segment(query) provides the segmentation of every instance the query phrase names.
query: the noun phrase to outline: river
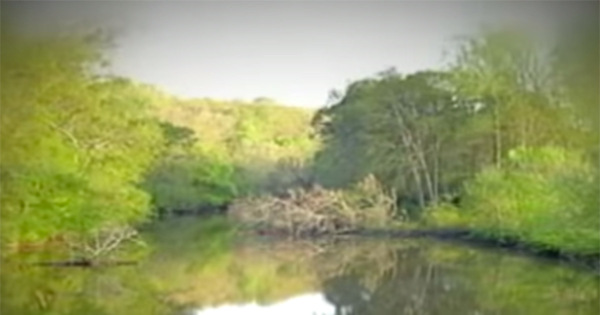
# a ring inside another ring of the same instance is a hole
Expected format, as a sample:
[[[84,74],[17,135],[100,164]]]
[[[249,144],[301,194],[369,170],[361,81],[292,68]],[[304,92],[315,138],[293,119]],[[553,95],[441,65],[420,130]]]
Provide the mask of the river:
[[[27,314],[121,314],[125,315],[144,314],[248,315],[259,314],[345,315],[430,314],[467,315],[500,314],[600,314],[598,275],[555,262],[516,255],[505,252],[425,239],[382,239],[353,237],[296,241],[285,241],[279,238],[235,232],[222,220],[182,218],[157,223],[145,228],[143,234],[145,245],[131,245],[118,253],[120,259],[138,260],[138,265],[89,268],[64,268],[35,266],[31,263],[61,258],[56,253],[48,252],[21,253],[3,258],[1,269],[1,314]]]

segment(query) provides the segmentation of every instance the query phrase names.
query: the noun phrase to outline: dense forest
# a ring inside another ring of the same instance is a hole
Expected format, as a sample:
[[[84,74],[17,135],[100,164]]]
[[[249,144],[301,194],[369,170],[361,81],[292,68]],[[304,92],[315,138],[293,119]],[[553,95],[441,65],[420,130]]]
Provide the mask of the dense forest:
[[[599,132],[598,77],[599,61],[598,28],[570,32],[550,48],[514,29],[486,30],[459,43],[454,59],[443,69],[403,74],[390,69],[348,85],[345,90],[331,92],[331,103],[316,112],[282,105],[263,97],[251,102],[178,98],[148,85],[104,74],[108,63],[104,55],[111,43],[103,33],[24,36],[2,27],[1,162],[2,246],[28,246],[56,240],[78,245],[94,254],[114,248],[115,240],[136,232],[132,229],[149,220],[180,212],[213,213],[241,200],[256,206],[261,200],[290,199],[338,198],[330,206],[356,212],[370,209],[364,192],[387,196],[379,200],[389,211],[386,223],[415,222],[421,226],[466,228],[495,237],[512,237],[536,245],[587,254],[600,253],[598,184]]]

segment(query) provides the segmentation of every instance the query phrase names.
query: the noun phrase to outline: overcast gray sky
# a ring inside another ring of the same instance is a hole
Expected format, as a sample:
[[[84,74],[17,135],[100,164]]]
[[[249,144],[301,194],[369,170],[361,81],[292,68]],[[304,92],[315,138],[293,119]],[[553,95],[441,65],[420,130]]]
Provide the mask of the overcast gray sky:
[[[397,1],[327,1],[134,1],[124,2],[102,1],[46,1],[10,3],[10,17],[28,29],[47,30],[59,25],[101,25],[119,28],[118,46],[112,54],[113,72],[144,82],[154,84],[169,92],[184,97],[207,97],[223,99],[250,99],[265,96],[290,105],[318,107],[326,102],[329,89],[344,87],[351,80],[369,76],[392,66],[402,73],[442,67],[444,63],[444,51],[453,48],[456,36],[475,32],[483,25],[519,25],[539,33],[551,31],[586,11],[598,10],[594,2],[534,1],[423,1],[419,2]]]

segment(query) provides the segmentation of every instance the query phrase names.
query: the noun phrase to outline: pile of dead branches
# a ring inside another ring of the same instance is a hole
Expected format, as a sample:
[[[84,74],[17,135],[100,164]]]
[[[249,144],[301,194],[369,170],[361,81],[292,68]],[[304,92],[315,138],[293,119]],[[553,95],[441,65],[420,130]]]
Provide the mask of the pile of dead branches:
[[[374,177],[370,176],[350,190],[329,190],[316,186],[310,189],[298,188],[288,190],[286,194],[279,196],[265,196],[244,198],[233,203],[228,210],[228,214],[233,220],[251,227],[297,236],[343,233],[367,226],[382,226],[389,220],[395,209],[395,198],[385,193]]]

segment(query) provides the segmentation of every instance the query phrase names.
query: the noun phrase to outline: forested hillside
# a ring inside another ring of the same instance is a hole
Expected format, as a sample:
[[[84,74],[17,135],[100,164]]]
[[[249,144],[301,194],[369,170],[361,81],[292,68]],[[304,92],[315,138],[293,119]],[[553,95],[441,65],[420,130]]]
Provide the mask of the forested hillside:
[[[301,184],[309,180],[302,170],[316,148],[316,141],[311,138],[310,121],[312,113],[307,110],[279,105],[267,100],[257,100],[251,103],[201,99],[197,100],[176,100],[160,108],[156,113],[168,138],[168,144],[158,165],[150,171],[145,185],[154,198],[156,206],[169,210],[194,210],[200,207],[225,205],[235,197],[251,194],[274,193],[284,190],[289,186]]]

